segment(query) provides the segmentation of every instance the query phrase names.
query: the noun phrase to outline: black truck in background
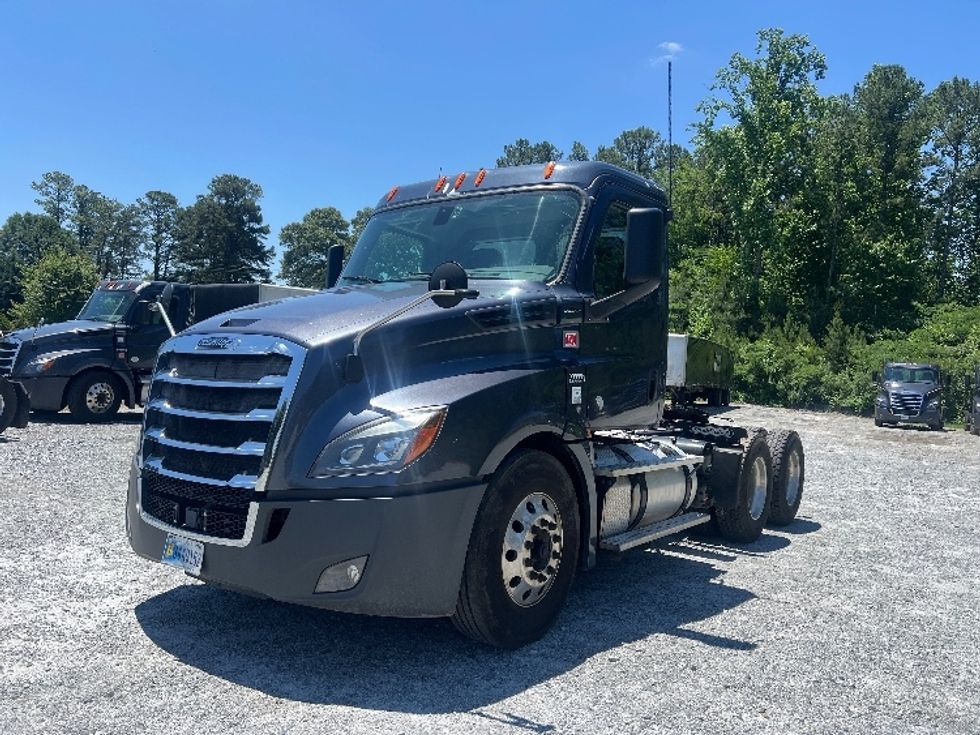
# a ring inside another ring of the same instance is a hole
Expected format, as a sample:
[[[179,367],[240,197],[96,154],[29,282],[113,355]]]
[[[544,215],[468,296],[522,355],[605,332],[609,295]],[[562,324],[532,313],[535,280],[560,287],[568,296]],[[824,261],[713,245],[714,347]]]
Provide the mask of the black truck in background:
[[[175,331],[237,307],[314,292],[309,290],[263,284],[215,284],[191,285],[158,281],[106,280],[99,283],[75,320],[20,329],[0,337],[0,430],[7,427],[2,421],[15,426],[26,425],[28,410],[59,411],[67,405],[73,415],[84,421],[103,421],[112,417],[123,403],[130,407],[141,404],[159,348],[172,334],[157,303],[160,299]]]
[[[980,436],[980,365],[974,367],[974,373],[972,377],[968,376],[966,382],[966,391],[969,402],[967,409],[966,429],[975,435]]]
[[[875,400],[874,422],[876,426],[904,424],[924,424],[933,430],[942,430],[944,425],[942,393],[944,385],[944,378],[939,366],[928,364],[890,362],[885,364],[883,372],[874,374],[873,379],[878,386],[878,394]]]
[[[126,530],[134,551],[220,587],[333,610],[410,617],[450,616],[461,632],[491,645],[515,648],[541,637],[558,615],[577,571],[594,568],[599,551],[621,552],[707,523],[740,544],[755,541],[767,523],[790,524],[799,508],[804,478],[804,449],[795,431],[741,428],[687,409],[680,418],[665,412],[668,321],[667,198],[653,183],[609,164],[585,162],[482,170],[392,189],[380,202],[340,275],[341,250],[330,249],[328,288],[318,295],[248,308],[195,325],[163,345],[154,370],[140,444],[131,469],[126,514]]]

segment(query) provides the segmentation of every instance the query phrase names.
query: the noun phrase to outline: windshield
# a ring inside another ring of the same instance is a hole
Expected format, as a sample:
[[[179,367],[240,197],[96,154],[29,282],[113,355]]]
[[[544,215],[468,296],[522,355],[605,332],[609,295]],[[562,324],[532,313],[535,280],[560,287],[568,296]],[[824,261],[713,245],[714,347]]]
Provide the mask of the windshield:
[[[119,322],[124,317],[130,306],[136,298],[135,292],[127,290],[106,290],[96,289],[79,314],[77,319],[94,321]]]
[[[933,368],[918,368],[898,366],[885,366],[885,380],[889,381],[907,383],[934,383],[938,382],[937,371]]]
[[[547,281],[557,275],[567,251],[581,207],[580,197],[571,191],[538,191],[472,197],[454,201],[446,199],[378,214],[371,218],[343,272],[343,280],[349,283],[379,282],[427,278],[429,273],[440,263],[450,260],[460,263],[473,279],[506,279]]]

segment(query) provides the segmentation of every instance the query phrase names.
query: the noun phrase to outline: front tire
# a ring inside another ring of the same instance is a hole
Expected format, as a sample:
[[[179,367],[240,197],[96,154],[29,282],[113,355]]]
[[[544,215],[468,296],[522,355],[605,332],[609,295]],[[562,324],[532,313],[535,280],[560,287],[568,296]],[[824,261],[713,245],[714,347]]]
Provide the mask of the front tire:
[[[772,460],[764,429],[755,429],[750,432],[743,445],[743,454],[737,482],[738,488],[736,507],[731,509],[716,509],[715,520],[722,538],[739,543],[752,543],[759,538],[765,525],[769,518],[772,492]]]
[[[69,389],[68,406],[73,416],[81,421],[94,423],[108,421],[117,413],[122,401],[122,386],[119,380],[111,373],[104,371],[93,371],[75,379]]]
[[[514,649],[535,641],[547,632],[564,604],[578,563],[580,521],[575,490],[572,481],[563,465],[551,455],[537,450],[520,450],[505,461],[495,474],[477,514],[467,555],[456,610],[451,620],[459,631],[476,640],[496,647]]]
[[[769,434],[768,442],[772,459],[772,498],[769,523],[776,526],[788,525],[795,519],[802,499],[805,470],[803,446],[799,436],[795,431],[779,430]]]

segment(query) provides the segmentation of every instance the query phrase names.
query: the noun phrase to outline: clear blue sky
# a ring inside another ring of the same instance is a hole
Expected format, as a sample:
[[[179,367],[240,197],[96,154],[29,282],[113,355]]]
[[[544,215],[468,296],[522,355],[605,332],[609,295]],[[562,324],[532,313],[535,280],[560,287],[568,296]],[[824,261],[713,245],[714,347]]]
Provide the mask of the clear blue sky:
[[[822,92],[850,91],[874,63],[900,63],[929,88],[954,75],[980,80],[980,2],[819,2],[560,2],[553,0],[442,3],[185,1],[179,2],[47,2],[0,0],[0,222],[15,211],[37,210],[30,182],[55,169],[109,196],[129,203],[151,188],[171,191],[186,205],[219,173],[244,174],[264,187],[263,210],[275,244],[279,229],[316,206],[334,205],[348,217],[396,184],[493,165],[504,144],[520,137],[551,140],[566,152],[576,138],[593,150],[627,128],[645,124],[666,133],[666,68],[660,43],[681,45],[674,61],[675,140],[684,142],[716,72],[736,50],[752,54],[757,29],[771,25],[806,34],[827,57],[829,70]]]

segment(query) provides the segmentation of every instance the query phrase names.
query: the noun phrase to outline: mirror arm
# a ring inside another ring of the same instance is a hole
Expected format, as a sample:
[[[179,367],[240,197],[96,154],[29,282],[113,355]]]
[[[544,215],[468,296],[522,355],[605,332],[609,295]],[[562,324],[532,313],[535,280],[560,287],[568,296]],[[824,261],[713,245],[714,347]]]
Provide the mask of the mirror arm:
[[[588,314],[590,320],[604,320],[617,311],[652,293],[660,287],[662,280],[659,276],[644,283],[627,288],[623,291],[590,304]]]
[[[175,331],[170,319],[165,308],[159,300],[158,300],[149,305],[150,311],[159,311],[163,319],[171,337],[175,336]]]

